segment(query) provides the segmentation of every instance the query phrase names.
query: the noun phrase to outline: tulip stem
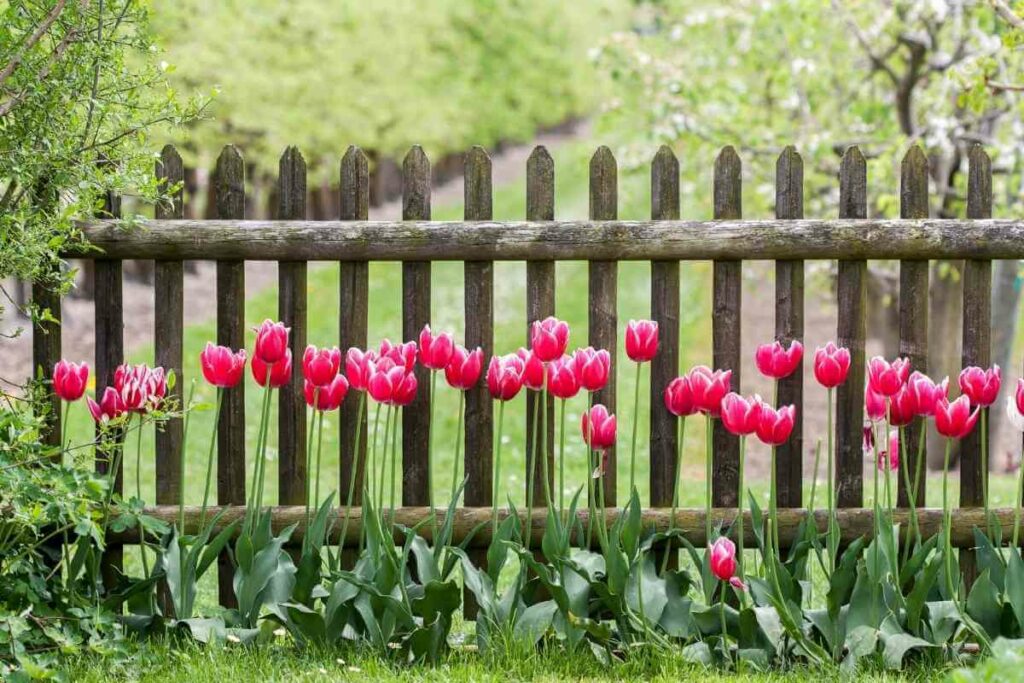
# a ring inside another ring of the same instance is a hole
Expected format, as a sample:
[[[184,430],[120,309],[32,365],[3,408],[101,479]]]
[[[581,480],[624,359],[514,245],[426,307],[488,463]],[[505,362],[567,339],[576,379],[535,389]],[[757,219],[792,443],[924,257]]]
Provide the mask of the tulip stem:
[[[948,499],[948,473],[952,448],[952,438],[947,438],[944,457],[942,493],[945,534],[945,571],[949,598],[959,605],[957,594],[954,584],[952,573],[951,514]]]
[[[565,438],[565,405],[566,401],[564,398],[560,400],[560,425],[559,468],[559,510],[560,516],[564,518],[565,509],[564,502],[565,487],[564,486],[564,460]]]
[[[199,527],[201,531],[205,526],[206,511],[208,506],[210,486],[212,477],[212,467],[214,451],[217,441],[217,436],[224,389],[217,387],[216,394],[216,404],[214,412],[214,421],[210,444],[208,451],[206,476],[205,480],[203,500],[201,511]]]
[[[675,459],[674,467],[673,488],[672,507],[668,530],[670,533],[674,530],[679,501],[679,485],[681,477],[681,468],[683,449],[685,434],[685,423],[686,415],[677,416],[677,433]],[[665,555],[663,559],[662,572],[664,574],[668,567],[669,557],[674,554],[671,538],[667,540]]]
[[[743,576],[744,556],[745,543],[744,536],[744,506],[743,502],[744,482],[744,471],[746,443],[746,435],[741,435],[739,447],[738,488],[738,502],[737,523],[738,531],[737,535],[738,545],[738,562],[739,574]]]
[[[705,459],[705,522],[706,542],[710,544],[712,533],[712,521],[711,517],[712,499],[712,437],[713,427],[711,414],[709,412],[705,417],[705,444],[706,448]]]
[[[585,436],[587,449],[588,469],[586,477],[588,492],[588,511],[587,548],[591,548],[593,520],[593,515],[596,511],[596,496],[594,490],[594,471],[596,466],[594,462],[594,454],[592,441],[593,429],[591,414],[593,407],[593,394],[588,392],[587,425],[587,432]]]
[[[721,629],[723,656],[727,661],[731,661],[730,653],[727,638],[727,627],[725,607],[726,603],[726,581],[720,581],[720,610]]]
[[[316,455],[316,474],[314,498],[314,510],[319,509],[320,482],[321,468],[321,457],[323,434],[323,429],[324,411],[318,411],[319,416],[317,429],[318,431]]]
[[[465,391],[459,390],[459,402],[457,422],[457,428],[454,459],[452,470],[452,482],[450,500],[457,503],[456,499],[459,479],[458,477],[463,436]]]
[[[142,439],[144,418],[140,413],[136,439],[136,469],[135,476],[136,480],[137,498],[142,501],[141,482]],[[147,548],[146,533],[144,526],[140,522],[139,529],[139,548],[143,569],[144,576],[148,578],[150,574],[146,552]]]
[[[191,384],[186,406],[184,407],[183,424],[183,432],[181,448],[179,458],[179,523],[178,530],[179,538],[184,532],[184,515],[186,467],[187,441],[191,410],[190,410],[194,396],[196,385],[195,379]]]
[[[352,462],[350,466],[348,488],[345,513],[340,540],[339,554],[344,547],[347,537],[351,511],[353,504],[355,489],[355,483],[358,477],[360,461],[360,445],[364,412],[366,400],[366,392],[360,392],[360,396],[357,413]]]
[[[1016,499],[1014,502],[1014,523],[1013,528],[1012,541],[1014,552],[1019,552],[1019,533],[1021,517],[1021,508],[1024,503],[1024,462],[1018,466],[1018,475]]]
[[[400,408],[396,406],[394,412],[391,448],[390,477],[389,504],[389,519],[391,527],[392,537],[394,534],[394,529],[395,525],[394,520],[396,501],[396,472],[397,454],[398,428],[399,416],[401,412]]]
[[[530,550],[532,530],[532,513],[534,497],[534,489],[536,470],[536,458],[538,427],[540,396],[539,394],[534,397],[534,402],[531,421],[532,431],[527,470],[526,503],[527,511],[527,526],[524,539],[526,550]]]
[[[495,444],[494,467],[492,502],[492,545],[497,537],[498,527],[498,505],[499,491],[501,484],[501,461],[503,421],[505,401],[499,401],[498,422]]]
[[[367,489],[368,497],[371,501],[376,490],[377,447],[378,443],[379,423],[382,404],[377,402],[374,418],[374,422],[370,447],[367,453],[367,460],[364,478],[368,477],[368,480],[364,486]]]
[[[311,492],[312,476],[311,478],[312,462],[312,444],[314,433],[320,387],[316,385],[313,390],[311,411],[305,446],[305,518],[308,527],[310,519],[310,501],[312,497]]]
[[[828,512],[828,528],[827,545],[829,578],[834,573],[837,553],[837,533],[835,515],[835,493],[834,460],[835,460],[833,434],[834,405],[833,401],[834,389],[829,386],[827,393],[827,483],[826,491]]]
[[[599,539],[602,544],[602,549],[607,553],[608,545],[607,528],[605,516],[605,501],[604,480],[605,472],[603,466],[603,461],[604,453],[596,450],[598,465],[596,469],[600,473],[596,483],[596,488],[599,501],[599,510],[598,531]]]
[[[779,552],[779,560],[781,563],[781,554],[778,534],[777,511],[777,483],[776,479],[777,469],[777,448],[773,445],[771,449],[770,472],[771,481],[770,484],[770,500],[769,511],[772,525],[773,541],[773,553]]]
[[[429,399],[430,403],[428,429],[427,460],[427,495],[432,527],[432,538],[436,539],[438,530],[437,518],[434,503],[433,478],[433,463],[432,459],[435,430],[434,418],[437,399],[436,388],[437,370],[432,369]]]
[[[916,501],[911,484],[906,451],[905,436],[905,430],[902,426],[898,428],[898,435],[900,454],[900,464],[898,469],[902,470],[904,481],[904,485],[907,492],[908,503],[910,508],[910,529],[906,536],[903,557],[904,566],[908,560],[912,541],[916,535],[918,526],[917,521],[917,512]]]
[[[378,507],[382,512],[384,505],[384,495],[385,483],[388,473],[388,464],[390,439],[392,435],[392,414],[393,410],[392,406],[388,405],[385,414],[385,429],[383,442],[380,457],[380,477],[378,481],[377,500]]]
[[[544,488],[546,499],[546,506],[550,509],[553,505],[554,497],[551,476],[549,472],[548,451],[548,442],[547,421],[548,405],[547,400],[548,396],[547,389],[547,363],[542,363],[542,370],[541,393],[541,430],[540,428],[542,473],[544,481]]]
[[[262,509],[262,503],[264,498],[266,461],[266,450],[269,437],[269,430],[273,387],[268,385],[266,392],[264,410],[261,419],[263,423],[262,434],[262,438],[259,444],[259,454],[258,465],[259,469],[258,486],[256,491],[255,508],[258,511]]]
[[[639,401],[642,367],[642,363],[636,362],[636,369],[634,396],[633,422],[632,433],[632,444],[630,460],[630,496],[635,489],[635,464],[637,445],[639,417]]]
[[[988,432],[987,423],[988,407],[982,406],[980,409],[981,433],[980,437],[981,441],[981,469],[982,483],[983,503],[985,515],[987,535],[991,539],[993,535],[989,496],[989,474],[988,459],[987,436]]]
[[[61,464],[64,464],[64,453],[69,450],[70,444],[67,437],[68,429],[68,419],[71,405],[71,401],[64,401],[64,405],[63,414],[61,422],[61,445],[60,460]]]

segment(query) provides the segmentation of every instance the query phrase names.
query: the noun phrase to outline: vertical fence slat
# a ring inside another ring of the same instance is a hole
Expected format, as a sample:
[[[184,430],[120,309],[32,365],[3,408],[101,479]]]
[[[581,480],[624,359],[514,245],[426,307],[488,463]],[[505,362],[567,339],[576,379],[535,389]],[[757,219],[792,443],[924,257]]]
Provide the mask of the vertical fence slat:
[[[803,359],[791,376],[778,380],[777,406],[793,404],[796,408],[795,422],[791,437],[776,449],[778,504],[783,507],[800,507],[802,502],[803,438]],[[804,333],[804,264],[802,260],[778,260],[775,267],[776,285],[775,331],[777,340],[786,348],[794,340],[802,342]],[[779,157],[776,167],[776,218],[782,220],[803,219],[803,161],[793,146],[788,146]]]
[[[32,283],[32,303],[41,311],[48,311],[52,321],[40,320],[33,324],[32,351],[33,355],[31,380],[40,379],[47,383],[44,388],[47,393],[46,403],[49,407],[45,430],[40,434],[41,440],[45,445],[53,447],[60,446],[62,427],[61,402],[53,390],[52,383],[54,366],[60,359],[62,353],[61,344],[61,297],[49,287],[41,283]],[[60,462],[62,453],[58,452],[53,457],[54,462]]]
[[[246,488],[244,382],[225,392],[218,421],[217,496],[219,505],[244,505]],[[216,263],[217,331],[217,344],[236,349],[245,347],[245,275],[244,260],[223,260]],[[233,145],[227,145],[218,158],[214,177],[217,217],[221,219],[244,219],[244,164],[241,154]],[[232,583],[234,571],[229,556],[224,552],[218,560],[219,600],[221,605],[232,608],[236,603]]]
[[[617,381],[616,376],[618,347],[617,290],[617,275],[618,265],[616,261],[589,261],[589,344],[597,349],[607,349],[611,355],[612,364],[607,385],[593,396],[594,404],[604,404],[611,413],[616,413]],[[589,186],[590,191],[589,216],[591,220],[617,220],[617,163],[609,147],[600,146],[590,161]],[[616,448],[607,451],[607,467],[604,482],[605,505],[611,507],[616,506],[617,463]]]
[[[183,261],[157,261],[154,266],[154,333],[155,363],[176,375],[177,381],[169,393],[172,400],[181,405],[184,387],[183,362],[183,305]],[[163,428],[156,431],[156,504],[177,504],[184,484],[180,475],[183,427],[181,419],[170,419]],[[156,165],[156,174],[166,188],[178,186],[171,198],[171,204],[161,203],[156,206],[155,215],[157,219],[180,219],[184,217],[182,184],[184,177],[183,165],[180,155],[172,145],[166,145]]]
[[[677,418],[666,409],[662,396],[664,389],[679,372],[680,265],[678,261],[651,261],[651,317],[658,323],[660,340],[658,353],[652,361],[650,379],[650,472],[649,477],[651,507],[671,507],[676,477]],[[670,147],[662,146],[654,157],[651,168],[651,218],[657,220],[677,220],[680,215],[679,177],[679,162]]]
[[[290,329],[289,344],[293,355],[292,376],[289,383],[279,391],[278,461],[279,503],[285,505],[297,505],[306,503],[306,448],[305,407],[301,359],[305,350],[307,335],[307,263],[300,261],[278,262],[278,312],[280,320]],[[280,158],[277,200],[277,220],[306,220],[306,163],[299,150],[294,146],[286,149]]]
[[[836,461],[835,481],[837,505],[841,507],[860,507],[863,503],[863,443],[865,363],[867,262],[863,260],[839,260],[837,286],[837,344],[849,349],[851,356],[850,370],[846,382],[837,389],[835,435]],[[843,156],[840,171],[840,218],[863,219],[867,217],[867,192],[866,161],[856,146],[847,149]]]
[[[341,262],[340,267],[340,284],[339,339],[343,353],[352,347],[366,349],[368,341],[368,262]],[[360,397],[359,392],[349,391],[341,410],[340,478],[339,489],[347,499],[350,479],[354,468],[357,486],[353,492],[353,504],[361,504],[367,440],[367,417],[370,405],[365,405],[362,420],[358,418]],[[359,147],[350,146],[341,161],[340,174],[340,220],[367,220],[369,203],[369,178],[367,158]],[[359,454],[355,452],[357,429],[359,433]]]
[[[928,260],[900,260],[899,318],[899,353],[910,360],[912,371],[928,372],[929,264]],[[900,210],[901,218],[910,219],[928,218],[928,160],[922,149],[915,143],[906,154],[901,166]],[[909,473],[917,472],[917,443],[924,426],[923,418],[917,418],[905,428]],[[922,475],[917,493],[919,506],[924,504],[927,478]],[[898,504],[902,507],[908,506],[909,496],[905,486],[899,486]]]
[[[526,195],[526,218],[531,221],[554,220],[554,162],[545,146],[538,146],[532,152],[527,162]],[[555,314],[556,261],[527,261],[527,290],[526,301],[527,333],[526,347],[530,345],[530,329],[532,322]],[[553,479],[554,465],[554,400],[550,395],[544,416],[538,415],[545,425],[545,434],[535,440],[538,454],[535,464],[533,499],[535,507],[545,506],[544,469],[539,457],[540,453],[547,453],[549,481]],[[529,467],[530,453],[535,443],[533,418],[536,402],[541,400],[539,392],[527,391],[527,451],[526,466]],[[546,450],[540,438],[546,439]],[[530,486],[528,470],[525,479]]]
[[[468,478],[465,494],[465,503],[470,506],[487,506],[492,504],[493,472],[492,454],[493,446],[492,403],[483,376],[476,387],[466,392],[465,417],[465,472]],[[493,336],[493,294],[494,266],[492,261],[466,261],[464,267],[465,342],[468,348],[482,347],[485,359],[494,353]],[[474,146],[465,158],[464,181],[464,216],[467,221],[489,220],[493,217],[492,200],[491,160],[482,147]]]
[[[732,369],[731,390],[738,391],[741,385],[741,342],[742,260],[728,261],[715,260],[713,266],[713,298],[712,307],[713,365],[715,369]],[[725,429],[720,420],[715,420],[713,436],[713,505],[720,507],[737,506],[739,454],[739,440]],[[713,215],[716,220],[739,220],[742,215],[742,192],[741,161],[732,146],[725,146],[717,157],[714,168],[714,204]]]
[[[428,370],[417,364],[418,391],[415,400],[402,411],[402,445],[403,457],[402,504],[409,506],[427,505],[427,469],[428,461],[430,389]],[[431,263],[407,261],[402,264],[403,340],[418,340],[419,331],[430,321]],[[431,220],[431,175],[430,162],[420,146],[414,146],[405,157],[403,164],[403,220]]]

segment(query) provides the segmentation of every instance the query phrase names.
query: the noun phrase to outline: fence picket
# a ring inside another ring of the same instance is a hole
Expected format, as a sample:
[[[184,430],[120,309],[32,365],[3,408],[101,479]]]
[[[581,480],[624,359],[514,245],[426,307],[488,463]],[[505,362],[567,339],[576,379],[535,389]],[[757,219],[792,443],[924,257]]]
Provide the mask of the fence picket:
[[[835,437],[836,469],[835,474],[836,500],[838,507],[858,507],[863,505],[863,445],[865,362],[867,261],[861,260],[838,260],[837,288],[837,344],[849,349],[851,356],[850,370],[846,382],[836,390],[836,412]],[[866,161],[856,146],[847,149],[843,155],[840,171],[840,218],[862,219],[867,217],[867,194]]]
[[[61,299],[58,293],[43,284],[32,283],[32,302],[41,311],[48,311],[52,320],[38,320],[32,323],[32,372],[31,379],[40,379],[44,382],[52,382],[54,366],[60,359],[62,354],[61,315]],[[62,423],[61,402],[48,383],[44,389],[48,394],[45,403],[48,407],[45,428],[40,434],[40,441],[48,446],[56,447],[61,445]],[[58,452],[54,456],[54,461],[59,462],[62,455]]]
[[[713,365],[715,369],[732,369],[731,388],[737,392],[741,385],[741,343],[742,260],[715,260],[713,266],[713,298],[712,307]],[[714,475],[712,485],[713,505],[720,507],[733,507],[737,505],[739,454],[739,439],[727,431],[719,420],[715,420],[713,435],[713,463]],[[713,186],[714,216],[715,220],[739,220],[742,215],[742,190],[741,161],[732,146],[725,146],[715,161]]]

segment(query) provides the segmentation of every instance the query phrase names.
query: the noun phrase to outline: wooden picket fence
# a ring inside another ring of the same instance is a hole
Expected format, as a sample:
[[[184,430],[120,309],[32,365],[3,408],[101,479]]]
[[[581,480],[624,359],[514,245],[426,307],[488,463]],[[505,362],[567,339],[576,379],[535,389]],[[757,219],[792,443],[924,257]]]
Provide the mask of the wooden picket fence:
[[[723,149],[713,165],[713,221],[680,221],[680,167],[671,149],[661,147],[651,165],[651,221],[635,222],[617,220],[617,164],[609,148],[600,147],[590,161],[590,221],[555,221],[554,164],[546,149],[537,147],[526,162],[526,222],[492,222],[491,162],[484,150],[476,147],[465,156],[465,222],[431,222],[430,162],[418,146],[404,158],[402,222],[368,222],[369,190],[367,159],[358,148],[350,147],[341,162],[339,221],[306,222],[306,165],[298,149],[288,148],[280,159],[277,221],[245,221],[244,159],[235,147],[227,146],[218,159],[213,181],[217,220],[184,221],[182,200],[161,208],[143,230],[118,230],[119,202],[109,201],[104,219],[82,222],[85,235],[100,251],[65,256],[95,259],[96,393],[112,383],[115,367],[123,361],[122,259],[155,259],[155,362],[182,375],[183,259],[216,260],[217,343],[236,348],[245,346],[244,260],[275,260],[279,266],[279,316],[291,329],[292,353],[299,359],[307,342],[307,261],[336,261],[340,269],[339,347],[367,347],[369,261],[402,261],[402,338],[412,340],[431,317],[431,260],[465,261],[465,345],[493,353],[494,260],[527,261],[526,317],[529,322],[554,314],[556,261],[589,260],[589,345],[618,349],[617,262],[622,259],[651,261],[651,317],[660,324],[661,344],[651,370],[650,431],[650,498],[645,520],[663,528],[667,523],[675,474],[676,420],[664,407],[660,392],[679,371],[680,260],[713,260],[713,365],[732,369],[733,389],[741,388],[741,269],[744,258],[776,261],[776,337],[784,343],[804,337],[804,259],[838,259],[838,343],[851,349],[853,361],[848,381],[838,391],[836,483],[844,538],[871,532],[871,510],[863,509],[863,404],[867,259],[900,259],[900,351],[918,370],[927,371],[929,259],[965,259],[964,286],[963,364],[989,365],[991,258],[1024,258],[1024,224],[992,220],[991,162],[980,146],[971,149],[966,220],[928,220],[928,161],[921,149],[913,145],[902,162],[899,220],[869,219],[865,158],[853,147],[841,158],[839,219],[803,220],[803,161],[793,147],[783,151],[776,165],[776,220],[742,221],[740,158],[730,146]],[[465,504],[456,523],[457,540],[490,510],[492,490],[493,405],[483,383],[466,395]],[[302,520],[307,478],[301,368],[296,362],[291,384],[280,392],[278,526]],[[417,522],[426,514],[429,381],[421,368],[418,397],[403,413],[401,522]],[[231,508],[224,521],[238,517],[245,502],[246,468],[244,386],[226,392],[219,428],[216,502]],[[780,383],[777,402],[797,405],[794,435],[778,452],[778,481],[781,537],[790,539],[801,516],[804,442],[801,371]],[[953,542],[969,547],[972,526],[981,525],[982,479],[979,432],[962,444],[960,501]],[[181,424],[175,420],[156,436],[156,515],[173,520],[180,491]],[[716,518],[730,520],[737,502],[738,440],[715,423],[713,501]],[[351,391],[341,411],[340,490],[346,492],[357,459],[354,448],[358,397]],[[47,376],[60,354],[60,326],[42,322],[35,335],[34,364]],[[183,167],[175,148],[167,146],[157,164],[157,174],[173,185],[182,181]],[[697,545],[704,543],[703,510],[681,510],[677,522]],[[609,507],[616,506],[615,452],[610,453],[605,498]],[[614,412],[618,395],[613,369],[608,386],[594,397]],[[941,510],[921,511],[921,529],[929,534],[941,528]],[[34,299],[59,318],[59,300],[37,288]],[[221,600],[231,602],[231,567],[221,563]],[[538,539],[544,524],[544,510],[529,512],[532,532]],[[51,441],[60,433],[59,410],[52,411]],[[533,500],[544,501],[539,466]],[[908,443],[917,444],[920,423],[909,427]],[[359,523],[353,525],[343,544],[358,539]],[[553,429],[547,429],[547,454],[553,454]],[[997,511],[1005,525],[1010,524],[1011,509]],[[899,506],[907,506],[905,489],[899,486]],[[488,542],[486,530],[475,539],[476,546]],[[527,416],[538,397],[529,391]],[[552,401],[545,424],[554,425]]]

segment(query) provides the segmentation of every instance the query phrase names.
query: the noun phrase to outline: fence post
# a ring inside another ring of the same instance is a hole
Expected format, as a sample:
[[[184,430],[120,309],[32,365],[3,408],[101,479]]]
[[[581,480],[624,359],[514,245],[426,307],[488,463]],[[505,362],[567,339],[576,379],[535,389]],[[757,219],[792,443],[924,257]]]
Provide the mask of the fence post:
[[[244,382],[235,387],[224,391],[221,410],[218,420],[217,497],[219,505],[244,505],[246,486]],[[245,347],[245,276],[244,260],[221,260],[216,263],[217,330],[217,344],[236,349]],[[213,180],[215,186],[216,214],[219,219],[244,219],[244,164],[241,154],[233,145],[226,145],[219,156]],[[233,607],[237,605],[233,589],[234,570],[228,554],[224,551],[218,559],[219,601],[223,607]]]
[[[738,260],[715,260],[713,266],[713,296],[712,309],[713,363],[714,369],[732,369],[731,390],[739,391],[741,384],[741,346],[742,262]],[[727,431],[719,420],[714,420],[713,445],[713,504],[717,507],[733,507],[737,505],[739,454],[739,439]],[[739,220],[742,216],[742,192],[741,161],[732,146],[725,146],[718,155],[714,168],[714,220]]]
[[[863,437],[864,411],[867,261],[862,260],[838,260],[837,301],[839,314],[837,318],[837,344],[849,349],[851,361],[847,382],[837,387],[835,435],[836,472],[834,482],[829,482],[836,487],[836,502],[839,507],[859,507],[863,505]],[[840,218],[863,219],[867,217],[867,192],[866,161],[856,146],[847,149],[843,155],[840,171]]]
[[[52,321],[40,320],[33,321],[33,332],[32,343],[33,355],[31,380],[41,380],[44,384],[42,388],[46,392],[43,401],[48,407],[45,429],[40,435],[42,443],[51,447],[61,447],[62,426],[61,403],[53,389],[52,384],[54,366],[60,359],[62,351],[61,318],[61,298],[52,288],[45,283],[32,282],[32,302],[39,311],[48,311]],[[59,450],[54,456],[54,462],[60,462],[62,455]]]
[[[604,404],[610,413],[616,413],[618,352],[617,281],[618,261],[590,261],[588,265],[589,295],[589,344],[596,349],[607,349],[611,357],[611,366],[606,386],[593,394],[593,404]],[[591,220],[617,220],[617,163],[609,147],[601,145],[590,160],[589,179],[589,216]],[[617,469],[616,448],[606,451],[606,470],[603,479],[606,507],[616,507]],[[559,491],[559,497],[564,493]]]

